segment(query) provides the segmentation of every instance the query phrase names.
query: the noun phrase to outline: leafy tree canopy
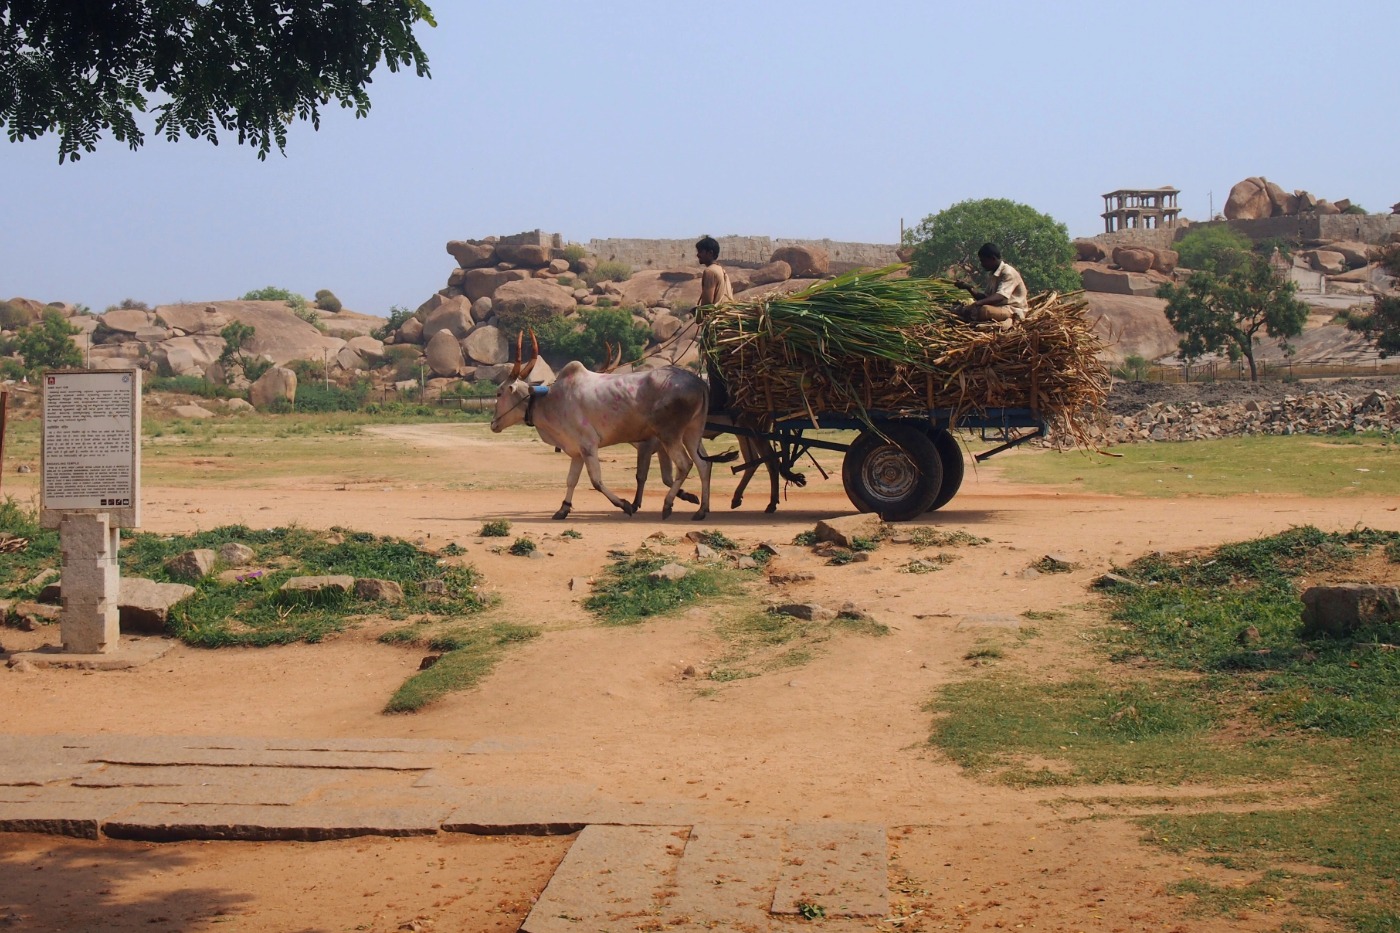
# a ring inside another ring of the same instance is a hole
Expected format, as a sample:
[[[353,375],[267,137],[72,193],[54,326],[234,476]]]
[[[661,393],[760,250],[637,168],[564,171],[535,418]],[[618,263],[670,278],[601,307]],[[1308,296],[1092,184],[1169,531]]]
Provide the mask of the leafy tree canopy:
[[[60,162],[94,151],[104,129],[134,150],[146,141],[136,118],[156,98],[154,131],[174,142],[185,136],[218,144],[218,130],[237,132],[238,143],[254,146],[263,160],[274,144],[284,151],[287,127],[296,119],[308,120],[319,129],[320,108],[334,101],[364,117],[371,106],[366,89],[381,58],[392,72],[411,65],[419,76],[429,76],[427,58],[411,31],[419,20],[435,26],[430,9],[422,0],[284,0],[275,4],[257,0],[113,0],[101,3],[66,0],[13,0],[0,6],[0,117],[12,142],[57,132]]]
[[[1187,269],[1222,272],[1253,250],[1253,242],[1246,236],[1221,224],[1190,229],[1174,246],[1179,256],[1179,265]]]
[[[1075,253],[1064,225],[1026,205],[1005,199],[965,200],[925,219],[916,227],[906,232],[904,246],[912,248],[913,274],[924,276],[944,276],[950,267],[958,266],[980,277],[982,271],[976,260],[977,251],[985,241],[996,243],[1002,251],[1003,258],[1021,273],[1031,294],[1049,291],[1075,291],[1083,286],[1073,267]]]
[[[1296,284],[1278,275],[1263,257],[1246,254],[1226,273],[1199,271],[1191,275],[1183,285],[1163,284],[1157,295],[1166,300],[1165,315],[1182,338],[1179,343],[1179,356],[1185,360],[1195,359],[1207,353],[1224,351],[1231,360],[1247,359],[1252,381],[1259,380],[1255,359],[1255,343],[1261,331],[1277,339],[1286,340],[1301,333],[1308,317],[1308,307],[1295,297]]]
[[[13,341],[13,347],[24,359],[28,370],[45,369],[78,368],[84,364],[83,354],[70,338],[78,333],[78,329],[70,325],[61,313],[55,310],[45,310],[40,320],[20,330]]]
[[[577,319],[554,316],[547,318],[535,329],[542,356],[555,370],[576,359],[593,370],[612,361],[609,356],[621,348],[622,360],[628,362],[638,359],[646,345],[649,335],[646,327],[639,322],[629,310],[621,308],[586,308],[580,310]],[[527,354],[529,349],[529,335],[524,340]]]

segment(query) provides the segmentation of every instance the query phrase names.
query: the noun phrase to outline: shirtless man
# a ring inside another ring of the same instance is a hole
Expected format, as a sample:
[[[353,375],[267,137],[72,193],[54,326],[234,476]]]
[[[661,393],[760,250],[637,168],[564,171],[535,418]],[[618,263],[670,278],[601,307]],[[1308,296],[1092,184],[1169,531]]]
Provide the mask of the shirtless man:
[[[988,275],[987,289],[984,293],[961,281],[954,284],[971,293],[975,300],[955,310],[959,317],[970,323],[992,322],[1000,324],[1003,329],[1008,328],[1015,322],[1024,320],[1028,311],[1028,292],[1021,275],[1014,267],[1003,261],[999,247],[991,242],[983,244],[978,253],[979,262]]]
[[[703,267],[700,296],[696,311],[697,319],[710,307],[732,301],[734,294],[727,272],[717,262],[720,250],[719,244],[713,237],[704,236],[695,245],[697,259]],[[728,408],[728,391],[723,379],[715,368],[711,366],[708,373],[710,390],[710,412],[720,412]]]

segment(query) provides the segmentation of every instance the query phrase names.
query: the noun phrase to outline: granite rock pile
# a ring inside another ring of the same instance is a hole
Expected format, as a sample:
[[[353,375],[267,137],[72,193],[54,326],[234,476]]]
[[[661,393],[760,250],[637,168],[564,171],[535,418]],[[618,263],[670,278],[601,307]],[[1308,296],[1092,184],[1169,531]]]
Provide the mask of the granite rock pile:
[[[1180,402],[1156,402],[1137,412],[1106,415],[1103,423],[1089,427],[1087,436],[1103,445],[1166,441],[1183,441],[1251,435],[1335,434],[1349,432],[1376,432],[1400,434],[1400,394],[1378,389],[1357,393],[1324,390],[1306,391],[1276,399],[1249,399],[1222,403]]]

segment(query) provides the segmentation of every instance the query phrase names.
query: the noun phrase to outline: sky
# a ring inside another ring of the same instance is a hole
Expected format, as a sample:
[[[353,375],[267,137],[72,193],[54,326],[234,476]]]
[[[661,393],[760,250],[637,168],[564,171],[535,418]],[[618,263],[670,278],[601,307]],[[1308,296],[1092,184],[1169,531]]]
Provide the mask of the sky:
[[[1103,193],[1121,188],[1176,186],[1183,216],[1200,221],[1221,210],[1232,184],[1253,175],[1381,212],[1400,200],[1400,78],[1394,62],[1400,7],[1394,0],[1316,3],[1233,0],[1080,4],[753,0],[700,3],[429,0],[438,25],[416,31],[429,57],[431,80],[380,67],[369,90],[373,108],[364,120],[337,108],[324,112],[321,131],[296,123],[284,153],[259,162],[252,147],[154,139],[134,153],[108,137],[76,163],[58,164],[56,136],[0,145],[0,299],[18,296],[85,305],[98,312],[127,298],[155,304],[230,299],[271,284],[310,296],[330,288],[349,310],[384,316],[395,306],[415,308],[445,283],[454,266],[445,242],[540,229],[580,242],[607,237],[672,238],[742,235],[896,243],[902,228],[965,199],[1009,198],[1051,215],[1077,237],[1102,232]]]

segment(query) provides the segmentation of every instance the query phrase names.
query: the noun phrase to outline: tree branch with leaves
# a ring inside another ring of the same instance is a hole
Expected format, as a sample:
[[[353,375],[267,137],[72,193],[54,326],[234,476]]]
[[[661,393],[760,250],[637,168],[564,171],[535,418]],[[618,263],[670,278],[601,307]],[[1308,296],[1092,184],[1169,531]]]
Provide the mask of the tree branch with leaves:
[[[1262,256],[1243,254],[1224,272],[1195,271],[1182,285],[1163,284],[1157,296],[1166,300],[1165,316],[1180,335],[1179,358],[1189,361],[1211,352],[1224,352],[1232,362],[1243,358],[1249,363],[1251,382],[1259,381],[1255,353],[1261,333],[1282,341],[1286,353],[1290,350],[1286,341],[1302,332],[1308,317],[1308,307],[1296,298],[1296,283],[1281,277]]]
[[[93,152],[104,130],[134,150],[144,144],[145,134],[137,119],[156,98],[154,132],[174,142],[185,136],[217,143],[219,130],[236,133],[239,145],[252,145],[263,160],[274,145],[285,151],[287,127],[299,119],[320,126],[320,109],[333,101],[363,117],[371,108],[366,88],[381,60],[392,72],[411,67],[420,78],[429,76],[427,58],[411,30],[419,22],[435,25],[430,8],[421,0],[219,0],[119,0],[77,3],[66,0],[15,0],[0,5],[0,117],[12,142],[58,133],[60,162]]]

